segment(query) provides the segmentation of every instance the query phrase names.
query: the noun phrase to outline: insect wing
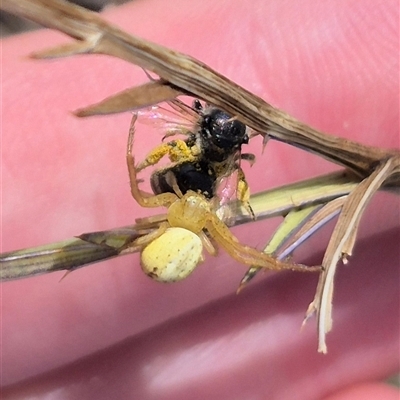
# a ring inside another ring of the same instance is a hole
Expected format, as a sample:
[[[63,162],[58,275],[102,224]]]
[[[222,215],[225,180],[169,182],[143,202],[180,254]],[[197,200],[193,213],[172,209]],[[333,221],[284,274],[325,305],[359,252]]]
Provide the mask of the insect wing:
[[[238,152],[236,154],[231,156],[229,160],[227,160],[228,165],[225,166],[225,174],[218,179],[217,184],[217,196],[219,199],[219,206],[217,209],[217,216],[228,225],[233,224],[235,218],[238,214],[242,214],[242,208],[243,206],[254,219],[254,214],[248,202],[249,190],[244,174],[241,168],[241,161],[245,160],[249,162],[251,167],[255,161],[255,158],[253,154]]]
[[[235,170],[230,174],[231,175],[220,178],[217,184],[217,193],[216,197],[218,204],[216,207],[216,213],[219,218],[229,226],[234,220],[237,214],[241,204],[237,201],[238,174]]]
[[[187,135],[191,134],[196,124],[199,117],[196,111],[179,100],[172,100],[172,101],[143,109],[137,112],[138,116],[138,122],[152,126],[157,130],[164,135],[164,138],[176,135]]]

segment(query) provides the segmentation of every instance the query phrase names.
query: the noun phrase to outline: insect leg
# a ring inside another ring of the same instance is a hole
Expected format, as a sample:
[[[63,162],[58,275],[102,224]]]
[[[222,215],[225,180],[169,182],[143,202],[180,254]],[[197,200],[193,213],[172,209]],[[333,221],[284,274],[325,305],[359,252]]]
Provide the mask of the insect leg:
[[[250,190],[243,171],[241,167],[239,165],[238,170],[238,174],[237,193],[237,197],[251,217],[254,221],[256,218],[254,212],[251,206],[249,201],[250,197]]]
[[[152,165],[154,165],[158,163],[165,155],[169,154],[171,150],[171,146],[170,143],[166,143],[158,146],[152,150],[151,151],[142,162],[139,163],[136,167],[137,172],[139,172],[144,169]]]
[[[170,156],[169,157],[170,161],[175,162],[194,161],[195,157],[192,152],[191,148],[187,146],[186,142],[182,140],[175,140],[170,142],[162,144],[153,149],[146,157],[144,161],[140,162],[136,167],[137,173],[144,169],[150,166],[155,165],[166,155]]]

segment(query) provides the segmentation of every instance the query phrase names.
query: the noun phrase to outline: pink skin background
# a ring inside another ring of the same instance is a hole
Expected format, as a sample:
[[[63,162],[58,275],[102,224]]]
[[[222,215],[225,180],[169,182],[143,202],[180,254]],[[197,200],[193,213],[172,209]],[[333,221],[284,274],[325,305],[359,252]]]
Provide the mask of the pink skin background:
[[[383,192],[374,198],[362,223],[358,244],[348,266],[339,268],[334,299],[334,328],[328,336],[328,355],[317,354],[315,319],[299,332],[304,313],[314,294],[317,275],[293,273],[264,274],[236,297],[236,287],[246,269],[222,252],[217,258],[209,257],[186,281],[166,286],[150,280],[141,272],[137,254],[80,269],[61,280],[63,272],[2,284],[2,385],[4,398],[106,399],[113,398],[159,399],[398,399],[398,390],[378,382],[399,370],[399,205],[397,196]],[[383,147],[399,147],[398,6],[396,1],[262,1],[174,1],[146,0],[107,10],[104,17],[127,31],[194,56],[241,85],[308,124],[329,133]],[[70,40],[57,33],[45,30],[2,40],[2,252],[63,240],[82,233],[132,224],[135,218],[161,211],[140,208],[130,197],[125,151],[130,114],[78,119],[69,111],[95,102],[115,92],[147,80],[140,68],[103,56],[82,56],[52,61],[32,61],[26,55]],[[337,169],[332,163],[272,141],[262,156],[258,138],[244,151],[253,151],[259,160],[247,173],[252,192]],[[277,222],[265,221],[233,229],[236,235],[250,245],[262,247]],[[296,260],[311,264],[320,263],[330,229],[322,231],[296,254]],[[161,139],[144,126],[138,129],[134,153],[140,158]]]

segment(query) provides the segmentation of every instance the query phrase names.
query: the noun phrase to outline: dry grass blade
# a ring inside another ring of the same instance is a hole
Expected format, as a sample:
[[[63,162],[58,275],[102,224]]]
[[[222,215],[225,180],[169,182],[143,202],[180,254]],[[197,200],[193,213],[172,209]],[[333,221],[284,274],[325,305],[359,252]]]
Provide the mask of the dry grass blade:
[[[159,80],[157,81],[152,81],[143,85],[128,89],[116,95],[111,96],[96,104],[75,111],[75,115],[82,117],[105,114],[118,113],[130,110],[153,105],[176,98],[181,92],[166,84]]]
[[[36,54],[42,57],[58,57],[86,53],[107,54],[127,61],[154,72],[163,79],[162,84],[170,85],[177,91],[198,97],[224,109],[260,133],[317,154],[334,162],[345,166],[363,177],[369,176],[372,166],[390,157],[400,160],[400,153],[395,150],[387,150],[366,146],[356,142],[324,134],[298,121],[286,113],[273,107],[258,97],[214,71],[204,64],[184,54],[166,48],[128,34],[109,24],[95,13],[61,0],[3,0],[1,4],[2,9],[37,22],[43,25],[63,32],[80,41]],[[386,184],[400,186],[400,167],[387,177]],[[126,103],[124,109],[138,107],[137,100],[131,104],[125,97]],[[143,106],[149,103],[149,99],[144,99]],[[112,106],[110,112],[114,112]],[[105,112],[104,107],[101,112]]]
[[[340,260],[347,261],[347,256],[351,254],[359,224],[362,215],[370,200],[385,180],[397,166],[391,158],[383,163],[367,178],[362,181],[347,197],[325,253],[323,263],[324,271],[321,273],[315,297],[313,301],[308,308],[305,321],[316,311],[317,312],[319,339],[318,352],[327,353],[326,339],[326,333],[330,331],[332,326],[332,301],[334,286],[334,278],[337,265]]]
[[[289,255],[306,240],[318,230],[338,214],[345,201],[346,197],[342,196],[335,199],[322,206],[317,208],[313,214],[311,211],[309,216],[305,216],[301,223],[301,225],[295,234],[288,240],[285,243],[284,249],[279,251],[279,257],[286,257]]]

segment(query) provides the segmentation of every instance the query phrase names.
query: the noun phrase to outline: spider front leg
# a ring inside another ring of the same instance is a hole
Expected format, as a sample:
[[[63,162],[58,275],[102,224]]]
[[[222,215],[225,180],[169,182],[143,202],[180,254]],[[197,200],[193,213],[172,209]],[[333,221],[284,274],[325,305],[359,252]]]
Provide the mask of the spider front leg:
[[[217,256],[218,253],[216,248],[214,246],[211,241],[207,236],[204,231],[201,231],[199,234],[199,238],[200,238],[202,242],[204,247],[210,255],[215,256]]]
[[[167,222],[162,222],[158,228],[147,234],[138,238],[131,242],[124,245],[120,250],[120,254],[128,254],[137,251],[138,247],[142,249],[164,234],[167,229],[168,229],[169,225]]]
[[[144,192],[140,190],[138,186],[137,175],[137,170],[135,166],[135,161],[134,157],[132,153],[135,129],[135,123],[137,118],[137,114],[134,114],[131,122],[128,139],[126,158],[127,158],[127,163],[130,179],[131,194],[138,204],[144,207],[155,207],[164,206],[169,207],[169,205],[176,201],[179,198],[173,193],[164,193],[156,195],[151,195]]]
[[[242,245],[234,235],[230,231],[226,225],[214,214],[210,212],[207,216],[205,227],[209,233],[220,246],[232,257],[236,260],[246,265],[260,267],[273,270],[283,270],[287,269],[297,271],[305,271],[309,272],[314,271],[321,271],[321,267],[308,267],[304,265],[283,262],[276,259],[265,253],[248,246]]]

